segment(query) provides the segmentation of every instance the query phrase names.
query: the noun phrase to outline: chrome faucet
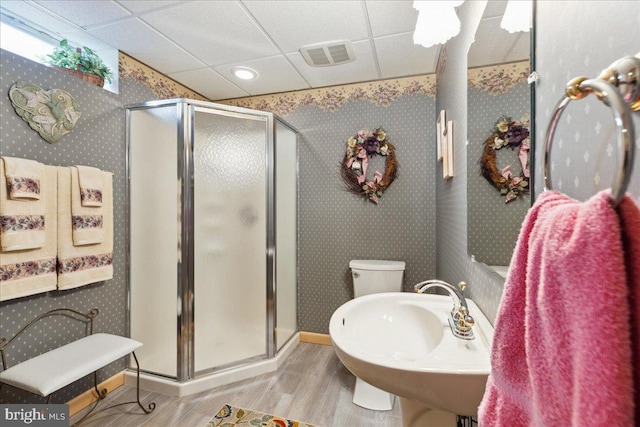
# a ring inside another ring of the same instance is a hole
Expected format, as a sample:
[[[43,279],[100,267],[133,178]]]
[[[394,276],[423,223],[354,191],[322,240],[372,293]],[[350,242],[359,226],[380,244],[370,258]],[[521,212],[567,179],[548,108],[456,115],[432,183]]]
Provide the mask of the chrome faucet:
[[[447,290],[454,302],[448,321],[451,329],[454,336],[461,339],[468,340],[474,339],[472,327],[475,323],[474,319],[469,313],[468,307],[463,293],[467,286],[465,282],[460,282],[458,286],[453,285],[443,281],[435,279],[431,279],[419,283],[414,286],[415,293],[424,293],[429,289],[437,287]]]

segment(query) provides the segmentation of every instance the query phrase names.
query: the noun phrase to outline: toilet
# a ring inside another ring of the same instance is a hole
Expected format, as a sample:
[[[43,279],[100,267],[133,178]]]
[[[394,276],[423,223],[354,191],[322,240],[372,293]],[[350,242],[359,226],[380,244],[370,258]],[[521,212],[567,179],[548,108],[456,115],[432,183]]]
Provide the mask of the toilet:
[[[355,298],[375,293],[390,292],[401,292],[402,288],[403,276],[405,268],[405,262],[401,261],[373,260],[351,260],[349,266],[352,272],[354,295]],[[364,408],[383,411],[392,409],[394,398],[395,396],[387,392],[374,387],[357,377],[354,393],[353,403]]]

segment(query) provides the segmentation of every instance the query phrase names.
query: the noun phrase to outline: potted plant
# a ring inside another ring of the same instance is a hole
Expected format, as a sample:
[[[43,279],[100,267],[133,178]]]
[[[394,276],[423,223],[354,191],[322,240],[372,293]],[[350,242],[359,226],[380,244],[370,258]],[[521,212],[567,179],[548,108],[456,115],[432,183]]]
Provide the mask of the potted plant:
[[[91,49],[85,46],[81,48],[77,48],[70,45],[66,39],[60,41],[59,46],[55,47],[53,53],[47,55],[44,59],[45,62],[61,70],[77,76],[86,81],[101,87],[104,85],[104,79],[111,83],[113,76],[111,70],[106,66],[101,58]]]

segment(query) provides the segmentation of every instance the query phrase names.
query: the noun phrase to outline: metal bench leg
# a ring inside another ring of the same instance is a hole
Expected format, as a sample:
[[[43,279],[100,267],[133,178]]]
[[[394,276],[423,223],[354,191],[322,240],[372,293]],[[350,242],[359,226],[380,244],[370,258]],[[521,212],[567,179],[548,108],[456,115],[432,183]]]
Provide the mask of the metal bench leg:
[[[137,403],[139,407],[143,410],[145,414],[149,414],[154,411],[156,404],[152,402],[145,408],[140,400],[140,366],[134,351],[132,354],[136,363],[137,378],[136,391],[136,401],[132,401],[124,402],[112,405],[102,409],[100,412],[109,409],[119,406],[125,405],[133,403]],[[98,391],[97,384],[97,375],[94,371],[94,387],[98,394],[98,398],[92,409],[73,425],[74,426],[78,425],[86,418],[91,414],[101,400],[105,398],[107,393],[107,390]]]
[[[155,409],[156,405],[153,401],[148,405],[148,409],[145,408],[140,401],[140,368],[138,360],[136,355],[134,351],[132,354],[136,363],[137,379],[136,389],[137,395],[137,403],[143,411],[147,414],[151,413]]]

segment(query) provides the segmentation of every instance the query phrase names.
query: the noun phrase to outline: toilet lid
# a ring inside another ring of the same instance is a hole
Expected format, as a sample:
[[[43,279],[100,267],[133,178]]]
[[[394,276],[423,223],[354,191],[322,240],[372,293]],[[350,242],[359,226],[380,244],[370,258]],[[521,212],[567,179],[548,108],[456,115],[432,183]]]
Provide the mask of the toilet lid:
[[[349,267],[353,269],[372,270],[384,271],[395,270],[393,271],[401,270],[405,270],[405,261],[373,260],[350,260]]]

